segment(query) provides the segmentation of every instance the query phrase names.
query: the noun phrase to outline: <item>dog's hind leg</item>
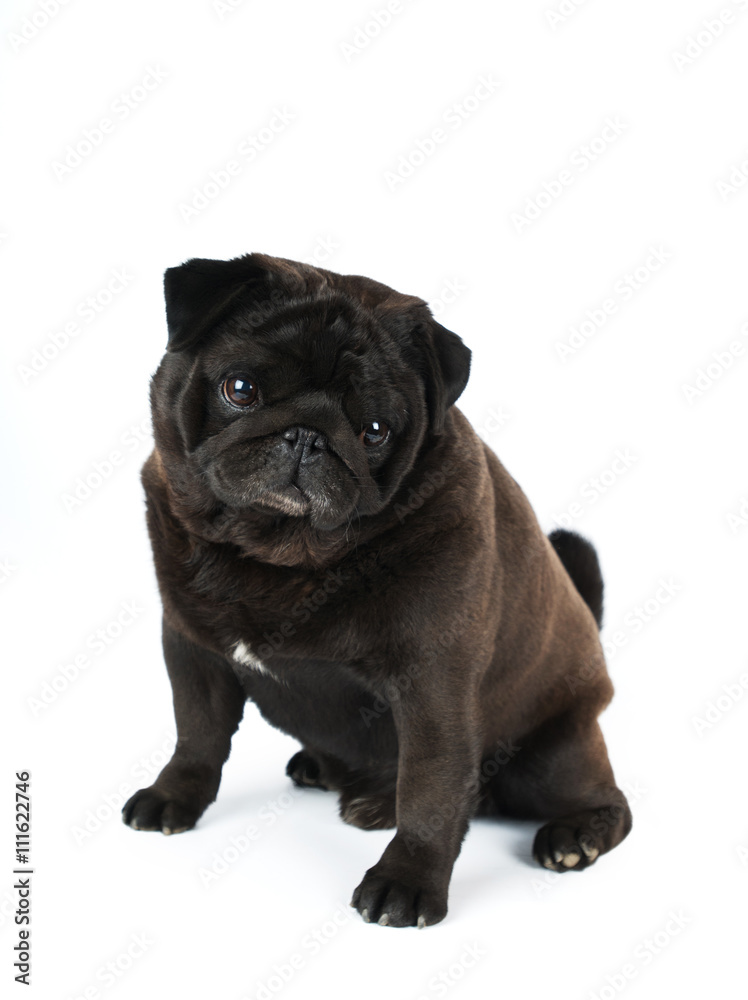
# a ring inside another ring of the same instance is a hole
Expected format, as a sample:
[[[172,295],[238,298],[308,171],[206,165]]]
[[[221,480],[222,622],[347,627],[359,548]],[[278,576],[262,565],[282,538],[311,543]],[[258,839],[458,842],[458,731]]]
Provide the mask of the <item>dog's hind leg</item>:
[[[340,792],[340,815],[345,822],[363,829],[386,829],[396,826],[396,764],[366,769],[353,769],[327,754],[305,748],[295,754],[287,763],[286,773],[298,787],[312,787]]]
[[[292,756],[286,767],[286,773],[298,787],[314,787],[328,790],[330,786],[325,783],[321,774],[321,766],[318,758],[313,753],[306,749],[302,749]]]
[[[630,809],[623,793],[616,785],[598,721],[568,713],[545,723],[529,737],[519,740],[521,748],[491,780],[489,790],[499,815],[528,819],[535,818],[548,820],[535,837],[533,854],[539,864],[557,872],[585,869],[600,856],[616,847],[629,833],[632,822]]]

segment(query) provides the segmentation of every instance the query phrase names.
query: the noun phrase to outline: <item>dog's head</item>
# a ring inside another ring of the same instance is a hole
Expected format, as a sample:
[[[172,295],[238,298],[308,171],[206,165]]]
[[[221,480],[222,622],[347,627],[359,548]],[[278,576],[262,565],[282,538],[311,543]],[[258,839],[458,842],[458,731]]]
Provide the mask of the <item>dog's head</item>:
[[[337,274],[279,258],[252,254],[229,261],[194,259],[165,273],[168,350],[152,382],[152,403],[156,441],[166,476],[182,515],[209,536],[232,542],[248,553],[282,565],[315,560],[338,546],[353,522],[379,514],[387,507],[429,436],[442,434],[447,411],[463,390],[469,375],[470,353],[459,338],[435,321],[423,300],[402,294],[367,278]]]

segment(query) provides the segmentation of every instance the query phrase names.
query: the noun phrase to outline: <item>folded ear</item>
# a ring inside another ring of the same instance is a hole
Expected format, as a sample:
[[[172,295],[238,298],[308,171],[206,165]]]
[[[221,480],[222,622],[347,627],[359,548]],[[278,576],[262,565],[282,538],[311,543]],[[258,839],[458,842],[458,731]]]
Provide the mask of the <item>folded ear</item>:
[[[164,288],[168,334],[167,350],[171,352],[181,351],[195,344],[205,333],[225,316],[240,294],[251,284],[257,285],[268,279],[268,271],[255,255],[250,254],[227,261],[194,258],[179,266],[167,269],[164,276]]]
[[[448,330],[430,316],[425,333],[430,338],[429,367],[426,373],[426,397],[432,429],[435,434],[440,434],[443,430],[447,412],[463,392],[470,374],[471,352],[458,335]]]

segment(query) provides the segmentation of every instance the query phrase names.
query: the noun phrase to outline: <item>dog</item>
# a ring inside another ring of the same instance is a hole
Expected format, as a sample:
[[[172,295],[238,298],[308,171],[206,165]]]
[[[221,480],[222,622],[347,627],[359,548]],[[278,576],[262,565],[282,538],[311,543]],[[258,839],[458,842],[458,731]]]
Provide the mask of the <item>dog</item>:
[[[164,273],[168,349],[150,384],[155,446],[142,471],[149,532],[163,605],[163,650],[173,692],[178,738],[174,755],[152,785],[133,794],[122,815],[129,827],[172,834],[191,829],[216,795],[232,738],[250,698],[268,722],[296,738],[302,746],[286,766],[293,783],[335,791],[343,821],[364,829],[397,828],[389,845],[355,890],[351,902],[366,922],[423,928],[445,918],[451,872],[472,816],[507,816],[541,821],[532,852],[539,864],[555,872],[580,871],[625,839],[632,825],[628,802],[616,785],[597,718],[613,694],[600,643],[603,584],[595,549],[577,534],[560,529],[546,537],[521,489],[454,404],[467,384],[472,354],[459,337],[436,321],[424,301],[368,279],[255,253],[227,261],[193,259]]]

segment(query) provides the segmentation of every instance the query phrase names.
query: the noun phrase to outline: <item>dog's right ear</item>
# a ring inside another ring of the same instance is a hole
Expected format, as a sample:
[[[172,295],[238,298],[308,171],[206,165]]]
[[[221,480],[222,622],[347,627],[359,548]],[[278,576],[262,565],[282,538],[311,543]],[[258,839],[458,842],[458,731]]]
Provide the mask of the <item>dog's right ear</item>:
[[[270,273],[261,255],[249,254],[229,261],[194,258],[179,266],[167,269],[164,276],[164,288],[168,334],[167,350],[171,352],[182,351],[194,345],[226,315],[239,296],[251,285],[257,286],[270,280]]]

